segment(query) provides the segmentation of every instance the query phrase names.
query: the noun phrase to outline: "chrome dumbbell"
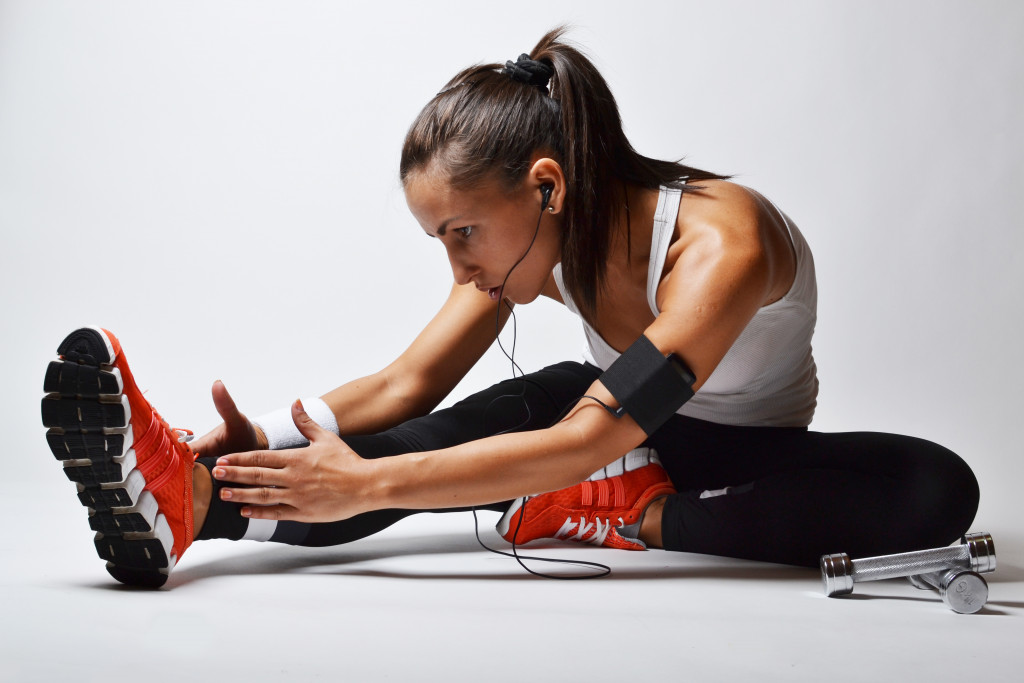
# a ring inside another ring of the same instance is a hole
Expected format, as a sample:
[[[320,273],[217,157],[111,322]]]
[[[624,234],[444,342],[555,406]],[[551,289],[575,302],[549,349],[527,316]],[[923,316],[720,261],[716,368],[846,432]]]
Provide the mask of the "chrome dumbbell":
[[[986,533],[972,533],[965,535],[960,545],[926,550],[852,560],[844,553],[822,556],[820,563],[825,594],[830,597],[852,593],[854,582],[879,580],[942,572],[951,568],[963,568],[979,573],[995,571],[996,559],[994,544],[990,535]]]
[[[964,568],[952,568],[944,571],[912,576],[907,578],[916,588],[927,589],[931,588],[938,591],[944,602],[953,611],[964,614],[972,614],[982,609],[988,599],[988,584],[980,574]]]

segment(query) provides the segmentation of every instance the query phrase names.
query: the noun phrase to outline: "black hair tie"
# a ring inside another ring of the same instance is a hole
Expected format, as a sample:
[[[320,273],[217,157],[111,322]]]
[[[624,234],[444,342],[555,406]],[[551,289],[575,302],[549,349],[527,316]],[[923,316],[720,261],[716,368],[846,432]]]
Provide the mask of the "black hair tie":
[[[513,80],[542,88],[546,88],[554,70],[549,62],[533,60],[525,53],[519,56],[516,62],[507,61],[502,72],[507,75]]]

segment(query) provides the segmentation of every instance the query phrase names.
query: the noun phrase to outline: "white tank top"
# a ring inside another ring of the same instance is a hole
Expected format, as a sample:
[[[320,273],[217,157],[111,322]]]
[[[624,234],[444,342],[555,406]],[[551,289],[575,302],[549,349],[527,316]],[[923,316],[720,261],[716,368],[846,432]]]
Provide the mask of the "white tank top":
[[[788,230],[796,258],[796,272],[792,287],[781,299],[759,309],[701,388],[678,412],[683,415],[723,424],[747,426],[781,426],[800,427],[809,425],[815,409],[818,384],[811,346],[811,340],[816,320],[817,291],[813,259],[806,241],[791,220],[772,203]],[[682,191],[662,187],[655,215],[647,282],[647,299],[652,312],[657,316],[656,294],[675,227]],[[587,323],[583,321],[586,343],[583,355],[587,361],[606,370],[620,355]],[[564,286],[561,265],[557,264],[552,272],[566,307],[580,314]]]

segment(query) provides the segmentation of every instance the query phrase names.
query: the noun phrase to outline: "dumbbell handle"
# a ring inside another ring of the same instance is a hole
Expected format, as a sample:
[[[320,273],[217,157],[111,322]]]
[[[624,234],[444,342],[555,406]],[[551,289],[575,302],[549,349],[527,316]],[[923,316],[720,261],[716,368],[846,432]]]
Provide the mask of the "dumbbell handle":
[[[941,548],[876,557],[851,560],[854,581],[865,581],[880,580],[936,572],[951,567],[972,567],[972,558],[967,547],[962,545],[957,547]]]
[[[844,553],[823,556],[820,561],[826,596],[840,595],[852,592],[854,582],[879,580],[938,572],[953,567],[960,567],[980,573],[994,571],[996,564],[994,546],[990,535],[982,533],[975,533],[965,536],[962,545],[852,560]]]

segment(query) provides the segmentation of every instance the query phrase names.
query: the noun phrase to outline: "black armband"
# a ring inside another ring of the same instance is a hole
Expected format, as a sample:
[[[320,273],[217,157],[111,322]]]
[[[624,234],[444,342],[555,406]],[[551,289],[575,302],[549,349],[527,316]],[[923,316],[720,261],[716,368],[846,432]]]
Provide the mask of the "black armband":
[[[628,413],[649,436],[669,419],[680,407],[694,395],[692,385],[697,379],[683,361],[674,355],[664,356],[646,336],[642,335],[598,378],[621,406],[614,414],[618,417]]]

